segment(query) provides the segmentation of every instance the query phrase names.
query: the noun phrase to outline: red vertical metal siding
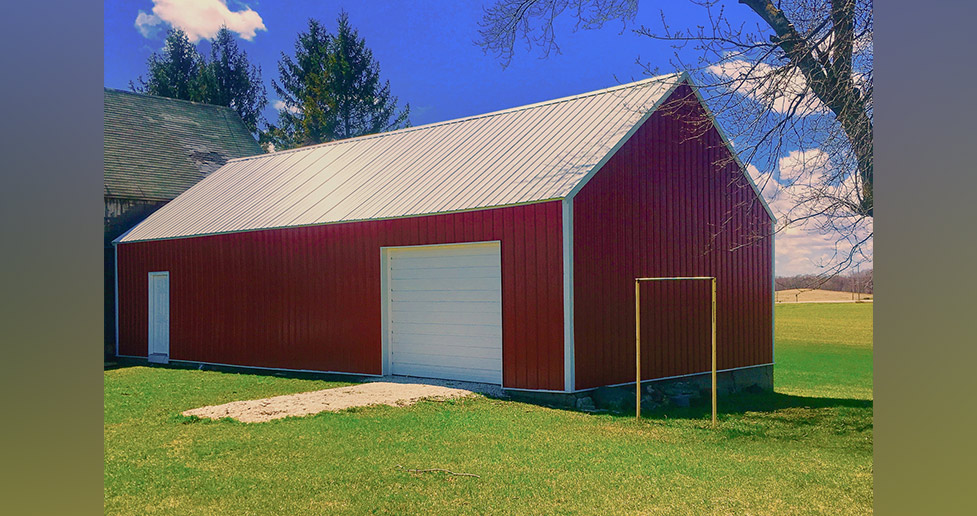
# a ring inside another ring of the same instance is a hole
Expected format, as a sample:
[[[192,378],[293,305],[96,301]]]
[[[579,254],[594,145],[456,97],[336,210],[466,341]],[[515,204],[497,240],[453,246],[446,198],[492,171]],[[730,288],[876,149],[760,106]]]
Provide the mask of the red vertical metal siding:
[[[634,277],[717,276],[717,328],[718,368],[722,369],[772,363],[771,239],[756,237],[770,234],[771,221],[750,185],[728,153],[716,129],[694,129],[681,120],[702,120],[705,114],[697,102],[676,108],[666,107],[653,114],[574,198],[574,325],[576,389],[634,381]],[[642,372],[645,380],[710,370],[710,287],[708,282],[650,282],[642,285]],[[695,98],[686,85],[674,91],[672,99]]]
[[[560,390],[564,387],[563,356],[562,203],[558,201],[480,211],[228,234],[181,239],[119,244],[120,330],[120,354],[134,356],[147,355],[148,271],[170,270],[171,359],[251,366],[381,374],[381,247],[501,240],[503,303],[503,375],[505,387]]]

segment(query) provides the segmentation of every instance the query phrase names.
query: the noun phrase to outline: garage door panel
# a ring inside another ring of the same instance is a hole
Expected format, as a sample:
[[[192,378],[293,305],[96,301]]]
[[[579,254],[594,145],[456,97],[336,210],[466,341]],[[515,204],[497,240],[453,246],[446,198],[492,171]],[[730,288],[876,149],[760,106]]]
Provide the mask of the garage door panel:
[[[421,256],[406,258],[397,258],[393,265],[397,271],[402,271],[435,268],[444,268],[457,267],[459,263],[463,262],[467,267],[487,267],[498,266],[498,259],[494,256],[482,254],[459,256],[445,256],[438,254],[432,254],[427,256]]]
[[[422,352],[431,352],[428,348],[433,349],[449,346],[455,346],[459,344],[459,340],[463,338],[465,340],[465,344],[474,348],[496,349],[499,335],[471,335],[459,336],[440,334],[406,333],[397,333],[392,336],[399,350],[401,345],[409,346],[409,349],[426,350]]]
[[[441,324],[465,324],[473,326],[495,326],[496,322],[500,315],[501,311],[485,312],[472,311],[464,312],[397,312],[392,312],[391,321],[395,323],[400,322],[426,324],[436,323]],[[462,319],[465,323],[457,323]]]
[[[492,243],[472,244],[467,243],[454,245],[450,244],[430,246],[414,246],[397,248],[393,249],[399,254],[390,256],[391,263],[408,262],[406,261],[436,258],[464,257],[479,256],[491,256],[491,249],[500,247],[498,243]]]
[[[390,298],[392,303],[407,302],[405,303],[424,302],[432,302],[451,303],[469,301],[489,301],[501,303],[501,293],[494,289],[478,290],[470,290],[457,290],[451,291],[449,296],[446,296],[445,291],[437,291],[403,290],[392,292]]]
[[[488,325],[452,324],[430,323],[410,323],[402,322],[397,324],[391,332],[391,335],[406,334],[418,334],[435,335],[458,336],[462,337],[469,336],[493,336],[501,338],[502,333],[500,327]]]
[[[489,356],[473,356],[469,354],[459,356],[435,353],[393,352],[392,357],[395,363],[408,366],[421,366],[433,364],[443,367],[461,370],[470,369],[487,371],[495,369],[497,362],[501,357]]]
[[[455,379],[467,381],[500,384],[501,380],[498,372],[494,370],[476,370],[472,369],[464,370],[459,370],[456,368],[425,364],[418,364],[414,365],[394,365],[392,369],[392,374],[414,376],[428,378]]]
[[[386,303],[387,311],[390,372],[394,374],[485,382],[501,384],[502,364],[501,254],[499,244],[456,245],[396,248],[388,250]]]
[[[471,277],[467,278],[439,278],[417,279],[390,279],[390,287],[393,292],[410,291],[444,291],[467,290],[488,290],[494,288],[500,281],[500,277],[486,278],[480,278]]]
[[[451,313],[455,312],[462,313],[478,312],[489,313],[501,313],[501,302],[492,300],[488,301],[480,301],[468,300],[464,301],[453,300],[449,301],[391,301],[391,309],[393,313],[423,313],[434,312]]]
[[[449,279],[461,279],[466,280],[480,278],[500,278],[501,275],[497,265],[493,266],[470,267],[465,266],[459,267],[443,267],[423,268],[403,270],[397,270],[391,275],[391,279],[395,280],[440,278]]]

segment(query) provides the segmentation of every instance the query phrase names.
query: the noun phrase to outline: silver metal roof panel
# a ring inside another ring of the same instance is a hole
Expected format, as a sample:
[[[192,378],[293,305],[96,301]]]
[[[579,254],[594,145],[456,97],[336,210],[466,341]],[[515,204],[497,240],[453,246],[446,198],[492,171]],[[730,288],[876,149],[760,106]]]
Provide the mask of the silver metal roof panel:
[[[380,219],[504,206],[564,198],[616,150],[686,76],[673,74],[592,92],[487,114],[279,152],[233,160],[173,200],[118,240],[128,242],[372,219]]]

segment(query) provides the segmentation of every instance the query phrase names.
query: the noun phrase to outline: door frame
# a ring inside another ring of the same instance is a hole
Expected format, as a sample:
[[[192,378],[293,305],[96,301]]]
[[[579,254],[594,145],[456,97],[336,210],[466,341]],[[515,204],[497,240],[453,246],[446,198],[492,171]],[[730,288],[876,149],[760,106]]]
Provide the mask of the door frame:
[[[151,362],[157,363],[168,363],[170,352],[169,338],[170,334],[170,327],[169,323],[170,317],[170,276],[169,271],[152,271],[148,273],[148,287],[147,294],[148,298],[147,357]],[[154,341],[153,336],[155,327],[157,326],[156,319],[154,283],[154,278],[166,278],[167,293],[166,298],[167,332],[167,336],[165,348],[165,353],[154,353]],[[156,359],[153,355],[157,355]]]
[[[392,349],[390,342],[390,306],[391,300],[389,295],[390,275],[390,251],[431,247],[468,246],[490,244],[498,244],[500,254],[500,271],[502,267],[501,259],[502,253],[500,240],[487,240],[485,241],[454,242],[418,245],[388,246],[380,246],[381,279],[380,283],[381,309],[381,374],[385,376],[390,375],[390,369]],[[500,385],[504,388],[505,371],[504,320],[503,316],[502,369],[502,381]],[[504,295],[501,301],[504,315]]]

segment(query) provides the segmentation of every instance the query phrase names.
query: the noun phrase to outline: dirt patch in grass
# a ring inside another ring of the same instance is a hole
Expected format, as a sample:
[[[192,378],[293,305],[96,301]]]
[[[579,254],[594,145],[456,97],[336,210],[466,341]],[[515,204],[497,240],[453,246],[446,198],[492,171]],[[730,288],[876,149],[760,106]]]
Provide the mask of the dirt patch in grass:
[[[465,397],[473,394],[473,390],[423,383],[414,383],[402,382],[397,383],[380,381],[345,387],[326,389],[302,393],[278,396],[256,400],[238,401],[219,405],[207,406],[185,411],[183,415],[214,419],[229,417],[247,423],[264,422],[291,416],[304,416],[326,411],[337,411],[348,408],[372,405],[409,406],[423,399],[448,399]]]

